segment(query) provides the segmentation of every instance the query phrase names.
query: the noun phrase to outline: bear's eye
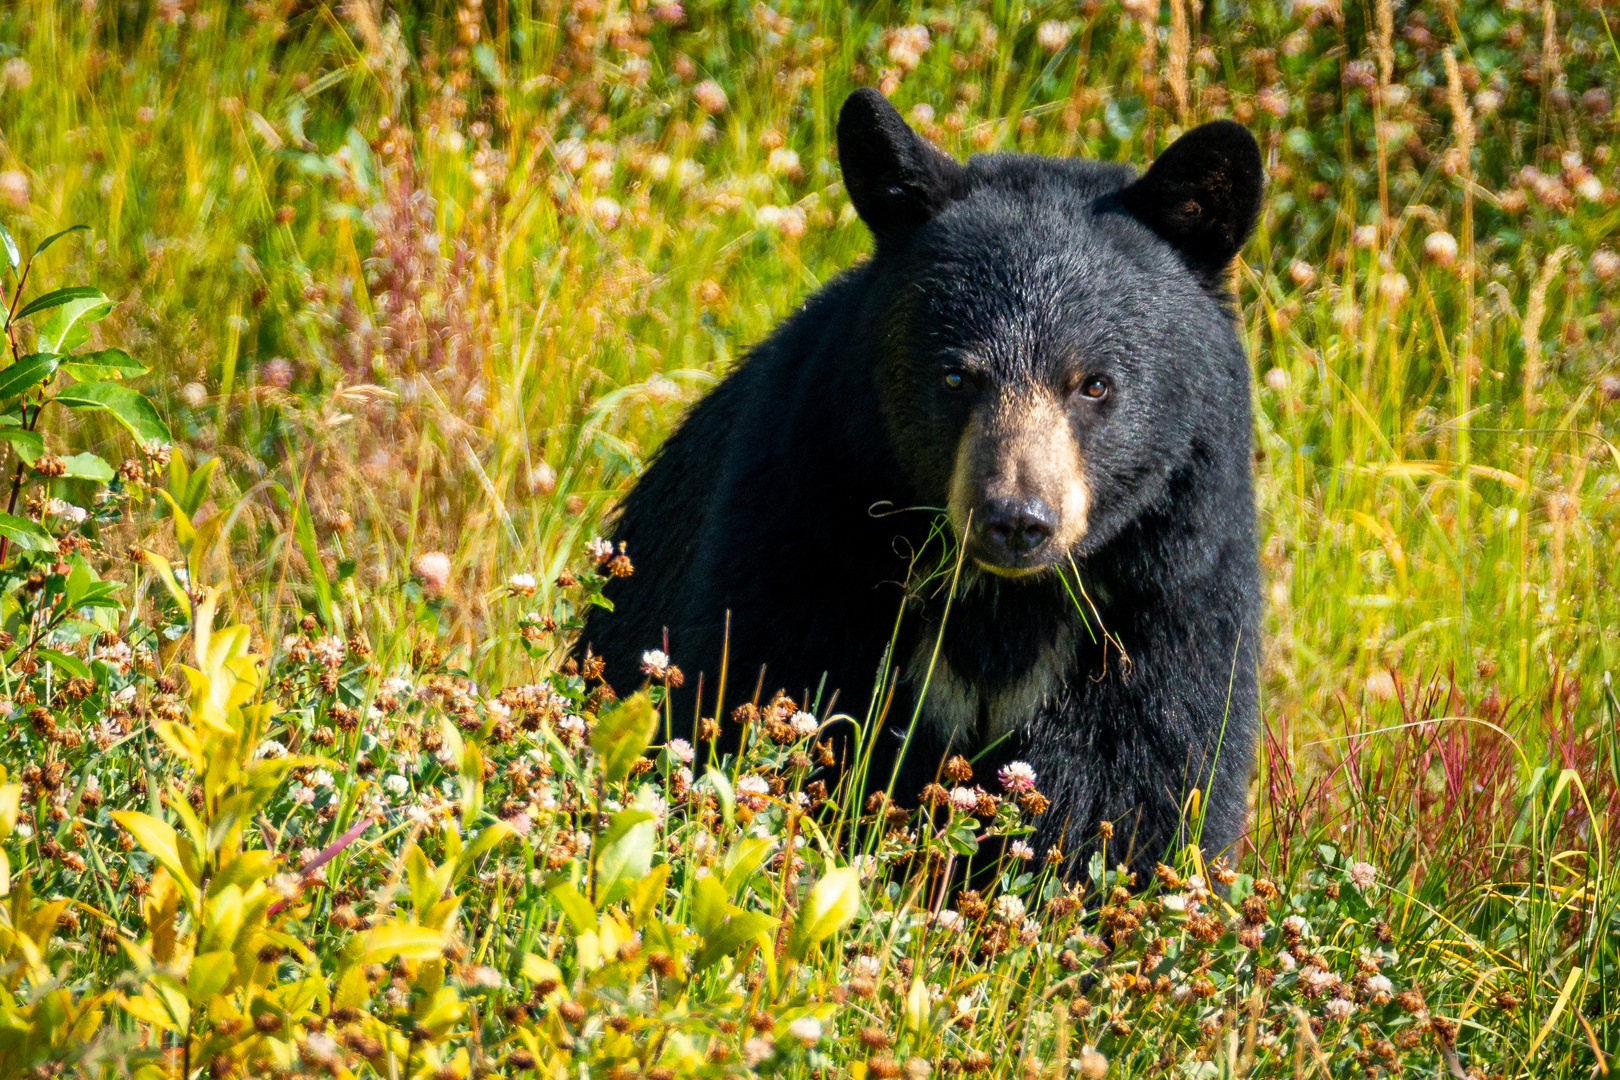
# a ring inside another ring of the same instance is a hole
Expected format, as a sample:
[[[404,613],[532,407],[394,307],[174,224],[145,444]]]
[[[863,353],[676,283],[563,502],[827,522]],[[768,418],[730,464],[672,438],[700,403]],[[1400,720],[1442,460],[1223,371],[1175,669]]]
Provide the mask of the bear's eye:
[[[1091,375],[1083,378],[1079,383],[1077,389],[1081,396],[1092,401],[1103,401],[1111,391],[1111,383],[1106,377],[1098,375]]]
[[[943,384],[947,390],[955,392],[964,389],[967,384],[966,376],[959,370],[953,369],[945,372],[943,376]]]

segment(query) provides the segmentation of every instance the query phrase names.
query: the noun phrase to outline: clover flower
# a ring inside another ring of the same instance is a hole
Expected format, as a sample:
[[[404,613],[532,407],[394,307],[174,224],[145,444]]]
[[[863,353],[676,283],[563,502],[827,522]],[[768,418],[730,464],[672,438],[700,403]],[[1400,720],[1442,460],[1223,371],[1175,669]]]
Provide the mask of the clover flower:
[[[1005,790],[1016,793],[1034,791],[1038,776],[1030,765],[1021,761],[1014,761],[1003,767],[998,773],[998,779]]]

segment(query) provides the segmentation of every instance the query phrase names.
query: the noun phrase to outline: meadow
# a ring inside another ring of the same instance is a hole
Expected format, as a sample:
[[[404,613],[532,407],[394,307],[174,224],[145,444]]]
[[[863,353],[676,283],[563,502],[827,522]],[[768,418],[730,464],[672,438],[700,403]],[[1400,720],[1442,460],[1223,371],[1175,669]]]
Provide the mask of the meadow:
[[[426,1],[17,0],[0,10],[0,241],[8,366],[0,368],[0,445],[11,492],[0,522],[0,1076],[41,1077],[905,1076],[1329,1076],[1582,1077],[1608,1075],[1620,1043],[1620,702],[1610,674],[1620,660],[1620,353],[1618,9],[1602,0],[1018,2]],[[815,703],[733,693],[713,720],[748,726],[745,752],[721,759],[703,740],[716,726],[658,714],[663,666],[613,696],[571,655],[572,632],[610,574],[635,571],[591,540],[684,409],[869,240],[841,187],[831,128],[850,88],[878,85],[917,128],[954,154],[1012,150],[1145,163],[1196,121],[1232,116],[1260,139],[1270,179],[1263,218],[1232,279],[1255,374],[1257,474],[1267,588],[1260,751],[1247,846],[1224,861],[1171,852],[1152,881],[1130,881],[1101,853],[1073,883],[1014,845],[1043,801],[1025,783],[950,763],[944,800],[910,812],[817,771],[826,724]],[[984,887],[952,893],[946,866],[978,858]]]

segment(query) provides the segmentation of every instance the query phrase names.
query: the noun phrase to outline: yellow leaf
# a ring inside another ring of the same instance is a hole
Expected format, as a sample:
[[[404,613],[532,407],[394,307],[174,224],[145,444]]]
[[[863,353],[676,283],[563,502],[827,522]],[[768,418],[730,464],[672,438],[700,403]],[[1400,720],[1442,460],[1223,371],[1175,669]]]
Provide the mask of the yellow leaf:
[[[859,910],[860,892],[858,872],[852,866],[832,870],[823,876],[811,890],[802,907],[790,941],[790,953],[796,959],[802,959],[812,948],[847,924]]]
[[[556,964],[534,953],[526,953],[522,962],[521,973],[523,977],[533,983],[539,983],[550,981],[557,984],[553,991],[561,986],[562,978],[560,970]]]
[[[14,829],[20,808],[21,785],[11,784],[0,787],[0,841],[8,838]]]
[[[225,887],[205,904],[205,917],[199,946],[206,950],[231,950],[244,921],[243,896],[241,888],[233,883]]]
[[[409,961],[430,959],[440,956],[445,942],[444,934],[440,931],[425,927],[395,921],[391,921],[366,933],[364,958],[366,963],[379,963],[397,956]]]
[[[174,1022],[167,1009],[156,1000],[148,996],[132,997],[125,995],[119,998],[119,1006],[137,1019],[157,1027],[161,1030],[175,1030]]]
[[[221,950],[202,953],[194,958],[187,979],[187,995],[193,1005],[201,1004],[220,992],[228,983],[235,967],[235,956],[229,951]]]
[[[177,833],[172,826],[148,814],[132,811],[114,811],[110,814],[118,824],[131,834],[133,838],[168,870],[190,905],[194,907],[197,899],[197,886],[190,878],[182,861]]]

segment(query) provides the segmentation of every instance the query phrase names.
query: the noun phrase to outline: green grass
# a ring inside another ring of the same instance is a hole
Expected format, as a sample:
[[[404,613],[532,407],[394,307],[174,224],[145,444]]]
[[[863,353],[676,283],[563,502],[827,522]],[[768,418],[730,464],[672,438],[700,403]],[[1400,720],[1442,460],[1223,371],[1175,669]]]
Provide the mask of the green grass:
[[[1602,6],[1461,4],[1393,10],[1385,73],[1377,7],[1211,4],[1196,15],[1183,64],[1168,0],[1157,45],[1116,5],[688,4],[675,24],[632,2],[434,4],[70,5],[34,0],[0,13],[0,216],[24,243],[79,221],[91,230],[42,257],[33,289],[92,280],[118,302],[91,342],[135,354],[188,462],[220,458],[200,513],[236,512],[216,543],[183,554],[170,523],[139,499],[98,527],[92,569],[130,584],[119,631],[181,634],[159,659],[186,660],[191,621],[126,547],[189,555],[228,619],[272,652],[304,611],[369,642],[374,660],[345,667],[336,692],[305,668],[282,689],[284,740],[327,724],[331,704],[371,702],[381,675],[465,673],[486,695],[553,676],[567,633],[523,633],[528,611],[573,618],[581,596],[554,583],[687,405],[824,280],[867,250],[831,155],[832,119],[849,88],[891,79],[894,103],[953,153],[1011,149],[1143,163],[1195,120],[1235,114],[1260,138],[1271,174],[1266,213],[1233,278],[1256,374],[1258,486],[1268,587],[1262,703],[1266,729],[1243,873],[1277,882],[1283,907],[1312,919],[1314,949],[1350,980],[1358,947],[1391,948],[1385,969],[1461,1030],[1399,1049],[1410,1071],[1587,1077],[1620,1042],[1615,801],[1620,538],[1616,230],[1616,43]],[[884,960],[874,997],[848,996],[851,967],[828,951],[799,984],[728,959],[686,991],[690,1023],[741,1057],[747,1032],[725,1031],[760,989],[835,1004],[822,1062],[784,1053],[764,1066],[830,1075],[873,1058],[955,1060],[982,1049],[1002,1076],[1095,1044],[1120,1076],[1148,1072],[1164,1054],[1188,1075],[1351,1073],[1377,1037],[1356,1023],[1417,1030],[1396,1004],[1308,1039],[1293,1006],[1321,1020],[1321,1002],[1264,989],[1230,933],[1208,948],[1214,996],[1139,1005],[1120,978],[1153,938],[1141,932],[1104,957],[1076,944],[1082,923],[1042,914],[1042,944],[953,958],[943,940],[887,918],[923,881],[900,872],[892,896],[873,886],[845,941]],[[548,889],[500,883],[549,849],[536,835],[501,846],[449,931],[509,981],[495,996],[457,982],[474,1009],[431,1048],[436,1068],[500,1060],[531,1027],[540,1063],[557,1069],[556,1010],[501,1016],[530,952],[555,960],[595,1012],[664,1018],[631,1030],[643,1072],[658,1065],[644,1032],[682,1027],[644,999],[645,957],[588,976]],[[13,839],[10,864],[33,892],[94,905],[133,943],[153,935],[127,884],[150,864],[119,850],[110,808],[158,809],[131,780],[174,770],[156,739],[132,736],[99,760],[90,741],[48,751],[80,777],[102,769],[104,800],[52,824],[94,858],[84,874]],[[135,990],[136,960],[92,946],[91,915],[47,941],[50,966],[71,994]],[[389,826],[327,875],[364,917],[385,915],[411,826]],[[981,1022],[927,1038],[904,1030],[910,975],[890,994],[902,953],[950,999],[983,992]],[[111,1002],[81,1072],[137,1066],[160,1047],[153,1025]],[[342,804],[319,823],[283,789],[265,811],[319,846],[341,834],[380,775],[341,775]],[[329,975],[346,940],[325,898],[290,915]],[[780,873],[750,879],[733,898],[749,909],[794,919],[804,890]],[[46,438],[127,457],[121,433],[75,414]],[[13,778],[42,752],[18,713],[0,751]],[[391,720],[327,749],[345,764],[396,737]],[[674,876],[659,918],[688,924],[698,879]],[[438,550],[454,567],[444,590],[425,589],[413,561]],[[1104,980],[1063,988],[1062,948],[1076,949]],[[1190,949],[1184,917],[1145,909],[1138,916]],[[1447,48],[1475,134],[1463,136],[1448,97]],[[409,713],[407,743],[436,729],[442,702]],[[19,1069],[66,1051],[55,1034],[18,1052]],[[1357,858],[1381,874],[1367,899],[1343,881]],[[703,822],[672,818],[658,850],[677,851]],[[833,836],[830,850],[887,850],[879,834]],[[43,976],[18,967],[6,987],[34,1002]],[[591,1036],[577,1052],[605,1070],[613,1038]],[[519,572],[538,578],[537,596],[512,599],[503,583]],[[495,744],[470,736],[504,764],[536,735]],[[458,773],[425,753],[417,788]],[[12,592],[5,613],[26,626],[33,594]],[[853,1034],[872,1025],[898,1045],[861,1048]],[[55,493],[88,503],[85,485],[56,480]],[[706,111],[705,79],[724,89],[724,108]],[[515,798],[502,772],[485,803]],[[308,523],[271,495],[281,483]]]

